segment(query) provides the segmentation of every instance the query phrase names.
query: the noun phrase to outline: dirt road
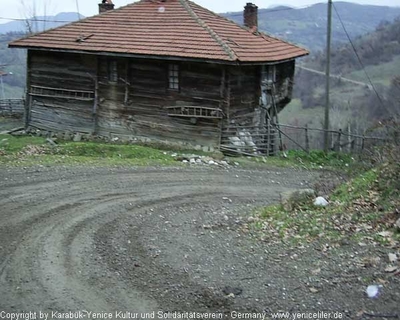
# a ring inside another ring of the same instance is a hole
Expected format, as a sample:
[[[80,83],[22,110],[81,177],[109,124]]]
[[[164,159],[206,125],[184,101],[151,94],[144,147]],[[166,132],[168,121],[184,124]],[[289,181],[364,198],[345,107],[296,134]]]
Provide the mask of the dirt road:
[[[229,320],[232,311],[262,312],[323,310],[341,312],[352,319],[359,310],[394,312],[399,304],[398,282],[394,292],[385,294],[385,300],[375,301],[365,299],[365,287],[349,276],[344,283],[338,273],[345,272],[346,264],[334,261],[313,248],[300,248],[295,252],[282,251],[281,247],[258,242],[242,230],[252,208],[278,201],[280,192],[290,189],[307,187],[316,177],[315,173],[290,169],[275,169],[259,171],[211,168],[151,168],[127,169],[56,167],[52,168],[0,169],[0,311],[15,312],[27,311],[64,312],[83,310],[98,312],[116,312],[187,311],[223,311]],[[310,272],[319,263],[327,265],[325,280],[318,280]],[[320,293],[310,292],[310,285],[317,288]],[[359,271],[354,269],[356,278]]]

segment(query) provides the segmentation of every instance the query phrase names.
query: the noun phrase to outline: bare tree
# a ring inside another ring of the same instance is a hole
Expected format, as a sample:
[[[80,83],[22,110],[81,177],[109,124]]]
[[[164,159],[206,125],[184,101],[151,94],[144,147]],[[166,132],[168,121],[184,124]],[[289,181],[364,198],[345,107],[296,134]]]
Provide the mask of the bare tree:
[[[51,0],[43,0],[42,10],[39,13],[37,2],[37,0],[20,0],[20,7],[21,15],[23,16],[26,29],[26,32],[29,34],[45,30],[46,28],[46,18],[50,4],[51,4]],[[38,21],[38,15],[43,15],[44,19],[42,21]],[[41,27],[39,22],[42,22]]]

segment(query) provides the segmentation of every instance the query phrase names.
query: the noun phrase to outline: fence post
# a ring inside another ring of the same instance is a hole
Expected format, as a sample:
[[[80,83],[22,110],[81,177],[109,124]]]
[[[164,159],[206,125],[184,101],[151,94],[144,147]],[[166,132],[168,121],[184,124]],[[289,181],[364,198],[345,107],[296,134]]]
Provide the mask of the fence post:
[[[335,149],[334,147],[335,151],[340,152],[341,150],[341,143],[342,129],[339,129],[338,135],[335,147]]]
[[[309,139],[309,135],[308,124],[306,124],[305,129],[305,144],[306,152],[309,153],[310,149]]]
[[[362,139],[361,152],[365,151],[364,150],[365,144],[365,135],[363,135]]]
[[[267,155],[270,156],[271,154],[271,122],[269,118],[267,121]]]
[[[350,121],[348,124],[348,152],[351,153],[352,149],[351,130]]]

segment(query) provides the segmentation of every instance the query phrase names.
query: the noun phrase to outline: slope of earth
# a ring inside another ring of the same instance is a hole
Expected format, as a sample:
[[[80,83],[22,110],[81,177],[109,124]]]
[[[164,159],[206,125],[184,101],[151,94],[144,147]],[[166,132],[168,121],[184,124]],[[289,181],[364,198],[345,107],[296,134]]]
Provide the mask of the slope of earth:
[[[388,281],[382,296],[375,300],[365,297],[366,280],[379,276],[379,269],[365,269],[354,261],[366,255],[385,255],[384,249],[347,246],[331,251],[323,244],[316,243],[290,250],[283,244],[274,244],[257,241],[249,233],[247,225],[253,208],[277,202],[282,191],[310,186],[317,178],[317,173],[292,169],[247,170],[241,169],[125,168],[38,167],[21,169],[0,169],[0,309],[9,312],[31,311],[38,312],[65,312],[83,310],[98,312],[117,312],[187,311],[222,312],[227,320],[232,318],[231,311],[265,312],[267,317],[274,311],[327,311],[343,313],[345,318],[355,319],[360,310],[377,314],[398,312],[400,281]],[[312,272],[317,268],[321,269],[319,274]]]

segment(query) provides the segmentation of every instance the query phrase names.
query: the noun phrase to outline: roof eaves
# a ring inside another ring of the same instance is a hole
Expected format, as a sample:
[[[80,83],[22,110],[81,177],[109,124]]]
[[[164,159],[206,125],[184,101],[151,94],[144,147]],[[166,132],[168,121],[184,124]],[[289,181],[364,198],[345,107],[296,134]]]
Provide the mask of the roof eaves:
[[[222,38],[195,13],[186,0],[178,0],[181,4],[186,10],[195,20],[198,24],[208,32],[211,36],[222,48],[226,53],[229,56],[230,60],[234,61],[238,60],[238,58],[235,52],[226,42],[222,40]]]
[[[73,49],[51,48],[31,46],[23,46],[23,48],[30,50],[40,51],[55,52],[60,52],[80,54],[96,55],[101,56],[109,56],[113,57],[130,58],[146,59],[159,60],[184,61],[193,62],[202,62],[215,64],[234,65],[238,65],[239,63],[236,59],[236,61],[229,60],[228,58],[224,59],[202,58],[196,58],[167,55],[162,56],[160,55],[129,53],[108,52],[96,50],[96,51],[81,50]],[[13,48],[17,48],[19,46],[12,46]]]

